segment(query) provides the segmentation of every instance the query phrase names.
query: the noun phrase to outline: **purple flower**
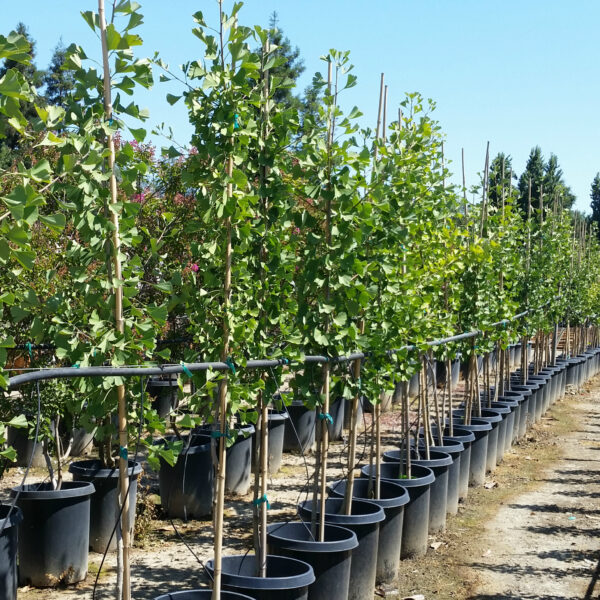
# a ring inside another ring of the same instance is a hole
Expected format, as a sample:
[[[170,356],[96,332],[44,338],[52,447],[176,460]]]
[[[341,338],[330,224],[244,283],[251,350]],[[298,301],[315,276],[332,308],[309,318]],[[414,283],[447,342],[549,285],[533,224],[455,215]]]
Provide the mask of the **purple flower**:
[[[197,272],[199,271],[199,267],[198,264],[194,263],[190,265],[190,267],[193,272]]]

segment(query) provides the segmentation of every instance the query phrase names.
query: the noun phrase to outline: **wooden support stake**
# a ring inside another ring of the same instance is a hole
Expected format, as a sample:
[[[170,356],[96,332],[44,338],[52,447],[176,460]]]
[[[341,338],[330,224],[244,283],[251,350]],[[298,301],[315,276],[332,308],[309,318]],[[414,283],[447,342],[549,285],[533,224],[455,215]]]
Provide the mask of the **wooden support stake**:
[[[128,448],[127,411],[124,385],[118,385],[117,389],[119,436],[119,490],[121,510],[121,540],[118,541],[119,553],[122,557],[122,577],[118,577],[123,585],[120,595],[121,600],[131,600],[130,565],[129,555],[130,549],[129,504]],[[108,49],[104,0],[98,0],[98,14],[101,38],[103,63],[103,84],[105,120],[111,122],[113,114],[111,82]],[[114,282],[122,280],[120,253],[119,210],[111,210],[111,218],[113,227],[112,238],[112,273]],[[116,177],[114,172],[115,160],[115,149],[113,135],[107,134],[107,145],[109,153],[108,160],[110,175],[110,203],[115,206],[118,202]],[[121,285],[115,285],[112,290],[115,303],[114,313],[116,330],[121,336],[124,332],[123,307],[123,294]]]

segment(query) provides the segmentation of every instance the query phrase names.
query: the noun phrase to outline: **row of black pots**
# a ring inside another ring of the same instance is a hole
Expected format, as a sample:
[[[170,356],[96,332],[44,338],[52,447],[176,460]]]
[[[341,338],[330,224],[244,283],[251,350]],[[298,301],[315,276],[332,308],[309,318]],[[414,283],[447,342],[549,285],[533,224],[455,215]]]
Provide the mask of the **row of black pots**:
[[[36,442],[29,437],[27,429],[7,427],[7,444],[15,449],[16,453],[16,460],[15,465],[23,467],[28,466],[30,461],[33,468],[44,468],[46,464],[43,452],[43,446],[41,442]],[[88,432],[85,428],[77,427],[68,432],[62,432],[61,437],[65,440],[64,448],[70,444],[70,457],[77,457],[89,454],[93,448],[93,442],[94,432]],[[29,418],[34,421],[34,416]]]
[[[73,475],[73,481],[63,482],[60,490],[54,490],[49,483],[27,484],[11,489],[11,496],[17,500],[12,512],[9,505],[0,506],[0,530],[4,529],[0,542],[0,590],[12,590],[16,585],[17,529],[18,533],[18,580],[20,584],[44,587],[75,583],[84,579],[87,575],[88,549],[103,553],[108,548],[114,551],[119,533],[114,529],[119,517],[118,501],[118,469],[103,469],[99,460],[86,460],[70,464],[69,469]],[[142,466],[130,461],[129,514],[132,536],[134,526],[137,480]],[[15,598],[8,591],[2,598]],[[5,519],[10,510],[10,519]]]
[[[428,533],[439,530],[445,526],[445,513],[456,511],[459,497],[466,497],[469,480],[472,486],[482,484],[487,470],[493,469],[513,443],[523,434],[521,424],[525,428],[563,394],[567,368],[559,364],[557,368],[528,376],[526,384],[521,384],[517,372],[512,390],[497,398],[466,426],[461,423],[462,411],[457,411],[453,436],[446,427],[442,446],[430,448],[429,460],[422,457],[413,461],[411,479],[400,479],[400,453],[385,453],[384,462],[381,466],[381,500],[373,501],[370,492],[373,468],[362,468],[362,479],[355,481],[352,515],[341,514],[345,482],[338,482],[331,487],[331,497],[326,504],[326,542],[315,542],[310,531],[312,501],[303,502],[298,509],[305,523],[273,524],[269,532],[269,551],[300,559],[312,565],[316,580],[309,588],[307,598],[372,598],[375,583],[395,575],[399,559],[426,553]],[[339,554],[325,559],[325,547],[333,549],[336,543]],[[228,588],[246,592],[257,598],[255,590],[233,586]],[[352,532],[356,537],[358,547],[351,549]],[[254,573],[255,563],[252,558],[247,573]],[[231,559],[238,570],[240,557]],[[339,531],[342,527],[351,533]]]
[[[355,554],[360,557],[362,552],[378,558],[375,562],[358,559],[354,570],[347,554],[353,549],[344,546],[346,571],[349,567],[349,597],[362,598],[372,594],[374,581],[384,581],[393,574],[399,558],[416,555],[426,550],[427,533],[444,527],[442,516],[454,505],[464,488],[465,458],[469,456],[469,477],[473,485],[473,463],[492,469],[513,441],[519,437],[522,423],[537,419],[564,391],[569,370],[576,372],[575,382],[599,372],[600,355],[595,349],[576,359],[559,360],[556,368],[550,368],[534,375],[529,373],[525,384],[517,383],[469,425],[457,426],[453,436],[447,436],[440,448],[430,448],[430,458],[413,460],[413,477],[399,480],[399,462],[382,464],[382,499],[376,502],[359,500],[361,496],[369,498],[371,470],[363,468],[364,479],[356,481],[354,509],[360,517],[357,528],[369,524],[360,535],[354,531],[358,545]],[[21,538],[19,576],[21,581],[35,585],[56,585],[60,576],[65,584],[80,580],[87,571],[87,550],[92,538],[107,541],[101,535],[91,534],[90,504],[116,492],[116,470],[103,470],[92,464],[71,468],[78,481],[65,482],[59,491],[50,490],[47,485],[29,485],[12,491],[18,498],[17,508],[7,522],[5,513],[0,548],[9,554],[2,564],[8,567],[2,572],[5,589],[12,590],[16,584],[14,551],[17,527]],[[58,550],[48,553],[48,545],[40,543],[40,536],[46,536],[57,543],[65,543],[65,531],[72,537],[74,522],[83,530],[68,543],[71,554]],[[305,591],[292,592],[285,597],[304,598],[315,576],[313,568],[297,565],[298,573],[292,576],[303,578]],[[327,505],[338,504],[325,514],[332,527],[344,524],[345,515],[339,515],[341,499],[330,498]],[[255,565],[249,564],[247,572],[239,557],[232,557],[230,572],[239,575],[254,573]],[[106,500],[111,506],[112,514],[97,510],[95,519],[114,524],[116,500]],[[338,543],[353,544],[353,536],[333,531]],[[106,492],[94,495],[94,485],[100,490],[98,479],[111,480]],[[285,530],[277,537],[277,525],[270,530],[270,546],[277,548],[276,538],[288,539],[281,535]],[[139,466],[131,465],[132,490],[134,495]],[[66,499],[71,511],[57,510],[53,503]],[[289,579],[289,563],[283,571],[288,577],[279,577],[275,565],[271,570],[274,579]],[[307,532],[307,525],[290,524],[296,533],[290,537],[299,537],[298,531]],[[343,495],[344,483],[340,482],[332,488],[332,495]],[[301,517],[310,514],[310,502],[300,506]],[[32,558],[39,561],[33,572],[28,570]],[[484,460],[483,445],[477,446],[477,441],[486,439],[487,443]],[[276,557],[271,557],[269,565],[284,564]],[[209,436],[198,436],[202,442],[211,441]],[[414,543],[424,533],[425,543]],[[291,553],[290,543],[281,541],[287,548]],[[400,457],[392,455],[383,458],[389,460]],[[299,542],[314,543],[310,538]],[[59,557],[64,564],[55,565]],[[323,561],[315,561],[320,568]]]

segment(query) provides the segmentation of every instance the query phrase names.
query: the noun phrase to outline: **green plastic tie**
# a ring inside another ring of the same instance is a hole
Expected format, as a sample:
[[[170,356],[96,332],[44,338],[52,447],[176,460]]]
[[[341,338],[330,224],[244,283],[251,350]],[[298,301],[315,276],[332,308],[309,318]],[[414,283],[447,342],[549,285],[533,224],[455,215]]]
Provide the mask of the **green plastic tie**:
[[[127,461],[128,459],[128,449],[121,446],[119,448],[119,455],[122,459]]]
[[[192,378],[193,376],[192,372],[189,369],[183,361],[179,364],[182,366],[184,372],[188,377]]]
[[[328,413],[320,413],[319,415],[319,419],[324,420],[325,420],[331,425],[333,425],[333,417]]]
[[[228,428],[224,433],[217,430],[215,430],[211,431],[211,437],[214,439],[225,438],[230,439],[234,436],[230,432]]]
[[[230,358],[232,357],[227,357],[226,361],[225,362],[234,375],[236,374],[236,369],[232,359]]]
[[[253,506],[258,506],[264,503],[266,503],[267,510],[268,510],[272,507],[271,506],[265,493],[263,496],[252,501]]]
[[[31,342],[28,342],[25,344],[30,358],[32,361],[33,359],[32,345]]]

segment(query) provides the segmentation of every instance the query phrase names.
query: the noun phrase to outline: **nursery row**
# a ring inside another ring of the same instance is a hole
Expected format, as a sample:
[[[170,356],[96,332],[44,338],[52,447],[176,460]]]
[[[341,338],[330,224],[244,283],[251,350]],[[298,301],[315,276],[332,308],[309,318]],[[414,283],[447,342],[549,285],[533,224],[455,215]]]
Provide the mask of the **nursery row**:
[[[560,357],[537,370],[534,365],[535,345],[512,345],[507,355],[509,374],[503,392],[483,384],[472,417],[466,418],[466,403],[457,403],[440,428],[416,427],[409,440],[409,453],[401,436],[398,449],[385,452],[368,464],[357,466],[361,477],[350,483],[347,479],[329,482],[325,506],[324,535],[320,540],[312,516],[322,517],[314,500],[307,499],[298,506],[299,521],[269,524],[267,536],[266,578],[257,577],[256,556],[223,556],[223,588],[255,599],[290,598],[371,600],[376,585],[395,582],[399,560],[426,554],[429,535],[445,530],[446,514],[456,514],[460,500],[467,500],[469,486],[483,486],[486,474],[494,470],[510,447],[526,434],[528,426],[539,421],[552,404],[563,397],[567,385],[575,389],[600,371],[600,348],[591,348],[572,358]],[[6,598],[16,598],[18,549],[20,582],[43,586],[80,581],[87,573],[88,548],[104,553],[118,517],[117,470],[102,469],[101,463],[94,459],[72,462],[73,482],[64,482],[61,491],[36,484],[14,488],[12,494],[18,495],[16,507],[6,519],[10,506],[2,505],[1,560],[1,586]],[[210,430],[192,432],[174,466],[162,461],[159,478],[162,508],[167,517],[193,519],[211,514],[214,476],[210,447]],[[314,445],[316,411],[294,403],[269,415],[268,467],[271,474],[280,469],[282,449],[308,451]],[[253,427],[236,427],[236,441],[228,448],[228,491],[246,494],[250,483]],[[430,392],[460,383],[458,367],[446,378],[426,385]],[[338,399],[331,439],[340,439],[345,401]],[[140,463],[130,463],[130,508],[134,507]],[[164,596],[197,600],[213,593],[211,589]],[[345,512],[343,504],[348,485],[353,486],[351,512]],[[411,394],[409,384],[391,399],[391,403]],[[495,375],[501,358],[492,354],[489,358]],[[363,399],[365,411],[373,408]],[[154,400],[160,402],[163,394],[157,393]],[[416,396],[426,391],[417,387]],[[206,563],[211,574],[212,561]]]
[[[328,73],[315,75],[315,110],[306,114],[276,99],[293,84],[279,71],[285,61],[272,41],[276,32],[240,25],[240,2],[227,15],[220,0],[215,22],[196,12],[193,31],[201,46],[200,57],[175,72],[157,56],[140,58],[142,16],[136,2],[116,1],[109,20],[100,0],[97,14],[87,10],[82,16],[102,41],[97,52],[72,44],[62,65],[72,73],[74,86],[56,106],[43,103],[23,66],[32,60],[26,39],[14,32],[0,40],[6,71],[0,78],[0,135],[10,127],[21,140],[22,158],[0,177],[0,288],[0,435],[2,470],[13,464],[19,445],[6,444],[7,429],[16,441],[21,428],[39,446],[50,477],[43,493],[89,498],[93,491],[85,466],[73,475],[86,483],[62,482],[64,463],[92,435],[102,471],[119,476],[109,502],[121,572],[119,598],[130,599],[129,557],[135,472],[129,445],[143,446],[150,466],[164,471],[165,505],[189,517],[198,510],[173,492],[176,482],[202,489],[215,514],[214,597],[218,599],[227,571],[222,534],[225,492],[241,470],[237,430],[253,436],[255,575],[269,580],[267,501],[270,407],[291,400],[314,412],[316,448],[311,516],[311,536],[323,543],[327,534],[328,439],[339,425],[339,406],[347,407],[349,431],[348,480],[337,513],[352,516],[355,489],[356,439],[362,398],[369,398],[374,415],[373,478],[365,493],[380,500],[385,465],[380,464],[379,414],[390,393],[402,404],[403,425],[398,474],[410,483],[423,466],[413,461],[409,439],[420,453],[418,430],[423,429],[427,461],[436,431],[442,446],[446,418],[452,436],[455,410],[464,410],[463,425],[483,416],[481,387],[488,404],[512,390],[510,355],[533,339],[532,377],[554,362],[560,345],[566,358],[598,346],[600,250],[594,230],[563,206],[560,193],[529,192],[522,213],[510,173],[491,173],[487,154],[476,201],[468,202],[466,186],[450,185],[441,130],[421,95],[409,94],[390,120],[383,74],[375,130],[359,126],[360,110],[343,111],[343,91],[356,84],[348,53],[332,50],[323,59]],[[172,144],[157,155],[140,123],[149,117],[136,103],[137,91],[151,86],[156,78],[182,88],[166,98],[186,105],[194,132],[189,145]],[[190,454],[214,467],[214,492],[200,477],[188,482],[178,457]],[[44,585],[75,581],[87,568],[84,560],[57,571],[45,569]],[[28,468],[14,505],[43,490],[27,487]],[[463,362],[462,408],[452,377]],[[521,351],[521,382],[526,385],[530,357]],[[149,383],[155,403],[146,402],[146,375],[162,375]],[[441,345],[426,342],[468,331]],[[175,399],[169,372],[179,372]],[[189,433],[198,427],[208,428],[209,438]],[[251,370],[251,359],[273,359]]]

